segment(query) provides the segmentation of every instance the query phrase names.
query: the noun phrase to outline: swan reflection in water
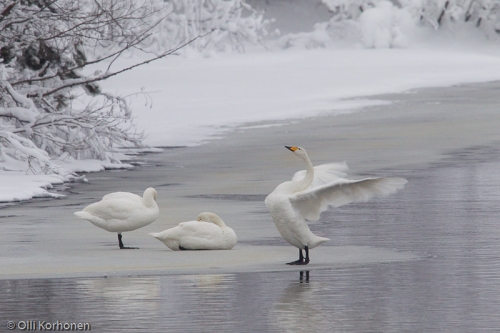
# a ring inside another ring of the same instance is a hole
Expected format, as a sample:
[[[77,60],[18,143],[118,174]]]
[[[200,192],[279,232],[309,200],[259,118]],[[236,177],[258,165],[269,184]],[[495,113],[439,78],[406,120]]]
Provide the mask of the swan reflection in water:
[[[105,278],[100,278],[78,279],[75,282],[77,289],[81,291],[85,298],[87,304],[99,304],[96,308],[102,311],[101,315],[110,319],[124,318],[122,316],[128,316],[132,313],[155,313],[159,310],[160,306],[159,300],[161,296],[160,281],[159,277],[138,278],[124,277],[109,277]]]
[[[290,282],[283,290],[277,301],[273,306],[272,311],[272,316],[276,325],[282,332],[330,332],[331,320],[323,310],[321,303],[317,301],[320,298],[325,286],[321,283],[317,282],[310,282],[310,276],[309,271],[300,271],[299,281]]]
[[[175,282],[178,287],[182,288],[185,292],[189,290],[193,293],[192,297],[196,294],[210,292],[218,292],[227,289],[231,289],[235,282],[235,278],[234,274],[202,274],[196,275],[182,275],[175,278]]]
[[[299,282],[302,283],[309,283],[309,278],[310,276],[309,271],[300,271],[300,275]]]

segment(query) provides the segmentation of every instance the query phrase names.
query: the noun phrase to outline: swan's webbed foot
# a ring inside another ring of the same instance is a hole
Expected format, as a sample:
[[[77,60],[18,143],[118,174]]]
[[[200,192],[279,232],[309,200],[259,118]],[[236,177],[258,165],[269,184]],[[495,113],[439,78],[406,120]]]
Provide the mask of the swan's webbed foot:
[[[310,262],[309,257],[309,255],[308,246],[305,246],[306,257],[304,258],[303,254],[301,249],[299,249],[299,259],[296,261],[290,262],[286,264],[288,265],[306,265]]]
[[[137,247],[125,247],[122,241],[122,235],[120,234],[118,234],[119,246],[120,249],[140,249]]]
[[[310,262],[308,261],[302,261],[298,260],[296,261],[287,263],[287,265],[306,265]]]

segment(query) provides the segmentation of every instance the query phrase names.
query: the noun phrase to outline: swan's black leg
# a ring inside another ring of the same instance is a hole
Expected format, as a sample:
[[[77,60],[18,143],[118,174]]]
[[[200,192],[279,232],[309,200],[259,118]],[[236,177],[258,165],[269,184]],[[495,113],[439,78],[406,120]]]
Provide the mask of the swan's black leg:
[[[304,261],[304,265],[307,265],[309,262],[310,261],[309,256],[309,251],[308,246],[305,246],[305,250],[306,256]]]
[[[297,261],[286,263],[289,265],[307,265],[309,262],[309,251],[308,246],[305,246],[304,250],[305,250],[306,255],[305,259],[304,257],[301,249],[299,249],[299,258]]]
[[[305,246],[306,257],[304,258],[303,254],[301,249],[299,249],[299,258],[297,261],[286,263],[289,265],[307,265],[309,262],[309,253],[308,246]]]
[[[120,234],[118,234],[119,246],[120,249],[139,249],[136,247],[125,247],[122,241],[122,235]]]
[[[304,259],[303,254],[301,249],[299,247],[299,259],[296,261],[290,262],[286,264],[290,265],[299,265],[303,263]]]
[[[125,248],[124,247],[122,240],[122,235],[120,234],[118,234],[119,248],[121,249]]]

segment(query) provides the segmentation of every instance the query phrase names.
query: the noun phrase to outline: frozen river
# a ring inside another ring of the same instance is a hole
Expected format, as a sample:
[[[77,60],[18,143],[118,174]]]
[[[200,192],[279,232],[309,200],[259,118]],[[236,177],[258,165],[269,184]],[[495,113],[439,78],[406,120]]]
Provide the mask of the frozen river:
[[[7,206],[0,210],[0,289],[0,316],[3,328],[9,320],[19,324],[29,321],[90,323],[94,332],[492,332],[500,328],[500,220],[498,206],[500,199],[500,147],[499,83],[441,89],[431,89],[404,95],[384,96],[397,103],[349,115],[318,118],[269,126],[251,126],[228,133],[226,138],[197,147],[168,149],[161,153],[143,156],[146,164],[130,171],[108,172],[88,175],[89,182],[62,189],[72,194],[61,200],[38,200],[21,205]],[[311,252],[311,264],[302,272],[283,263],[295,259],[296,250],[281,240],[263,203],[265,195],[304,166],[284,148],[284,144],[305,146],[315,164],[345,160],[357,175],[403,176],[409,180],[407,187],[396,195],[382,200],[348,205],[322,215],[321,222],[311,226],[313,232],[333,240]],[[73,212],[113,191],[124,190],[140,193],[149,185],[158,189],[161,215],[158,221],[143,229],[124,234],[125,245],[141,247],[134,251],[119,251],[115,234],[110,234],[72,216]],[[240,241],[232,251],[174,252],[145,234],[172,226],[205,210],[215,211],[238,233]]]

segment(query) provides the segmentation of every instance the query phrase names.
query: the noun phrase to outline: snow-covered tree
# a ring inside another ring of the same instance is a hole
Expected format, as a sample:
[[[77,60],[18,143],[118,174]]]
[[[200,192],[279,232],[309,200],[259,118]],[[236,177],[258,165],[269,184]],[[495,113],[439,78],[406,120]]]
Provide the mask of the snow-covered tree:
[[[244,41],[256,42],[265,31],[265,21],[242,0],[0,0],[0,168],[9,169],[12,161],[24,163],[34,173],[60,172],[51,161],[61,156],[69,156],[76,159],[91,158],[118,163],[110,152],[116,147],[141,145],[143,134],[137,131],[132,121],[132,114],[124,98],[102,91],[98,82],[119,73],[169,55],[190,44],[198,50],[242,50]],[[149,53],[151,58],[116,72],[112,70],[113,60],[133,50]],[[83,69],[90,65],[102,68],[84,76]]]
[[[498,33],[500,33],[500,0],[389,0],[321,0],[330,10],[336,20],[340,20],[357,19],[365,11],[375,7],[381,3],[386,2],[392,4],[394,7],[406,9],[419,18],[423,24],[429,24],[437,30],[446,22],[471,22],[476,27],[487,26]]]
[[[360,41],[366,48],[383,48],[406,47],[410,41],[408,35],[417,35],[419,30],[432,32],[438,34],[442,31],[448,33],[459,32],[455,37],[469,35],[461,32],[466,31],[473,33],[478,32],[491,40],[500,38],[500,0],[322,0],[332,14],[332,18],[327,22],[316,24],[315,32],[290,36],[284,36],[281,40],[281,45],[285,47],[295,44],[305,45],[307,47],[321,46],[344,39]]]
[[[157,33],[149,40],[150,44],[155,51],[173,47],[199,36],[204,36],[189,44],[188,49],[193,49],[199,52],[243,52],[247,43],[259,43],[261,38],[267,34],[267,28],[269,21],[263,19],[263,15],[255,10],[243,0],[157,0],[157,5],[165,6],[171,14],[160,22]]]
[[[478,28],[483,30],[487,35],[492,36],[492,34],[500,34],[500,0],[443,0],[433,1],[427,0],[419,2],[406,0],[406,1],[401,0],[405,5],[410,6],[415,10],[420,17],[422,24],[429,24],[437,30],[444,25],[462,24],[466,23],[472,28]]]
[[[128,50],[139,47],[152,35],[153,29],[168,13],[164,8],[152,6],[150,1],[114,0],[22,0],[10,1],[0,0],[0,168],[9,169],[12,161],[25,163],[33,173],[59,172],[51,160],[63,156],[70,156],[77,159],[92,158],[118,163],[109,152],[116,146],[140,146],[143,137],[142,133],[137,132],[132,122],[131,111],[122,97],[103,92],[97,82],[119,73],[111,71],[108,64]],[[86,50],[105,49],[112,45],[112,52],[104,53],[98,59],[89,59]],[[83,75],[82,70],[86,65],[103,64],[103,69],[90,75]],[[169,50],[152,58],[157,59],[176,51]]]

